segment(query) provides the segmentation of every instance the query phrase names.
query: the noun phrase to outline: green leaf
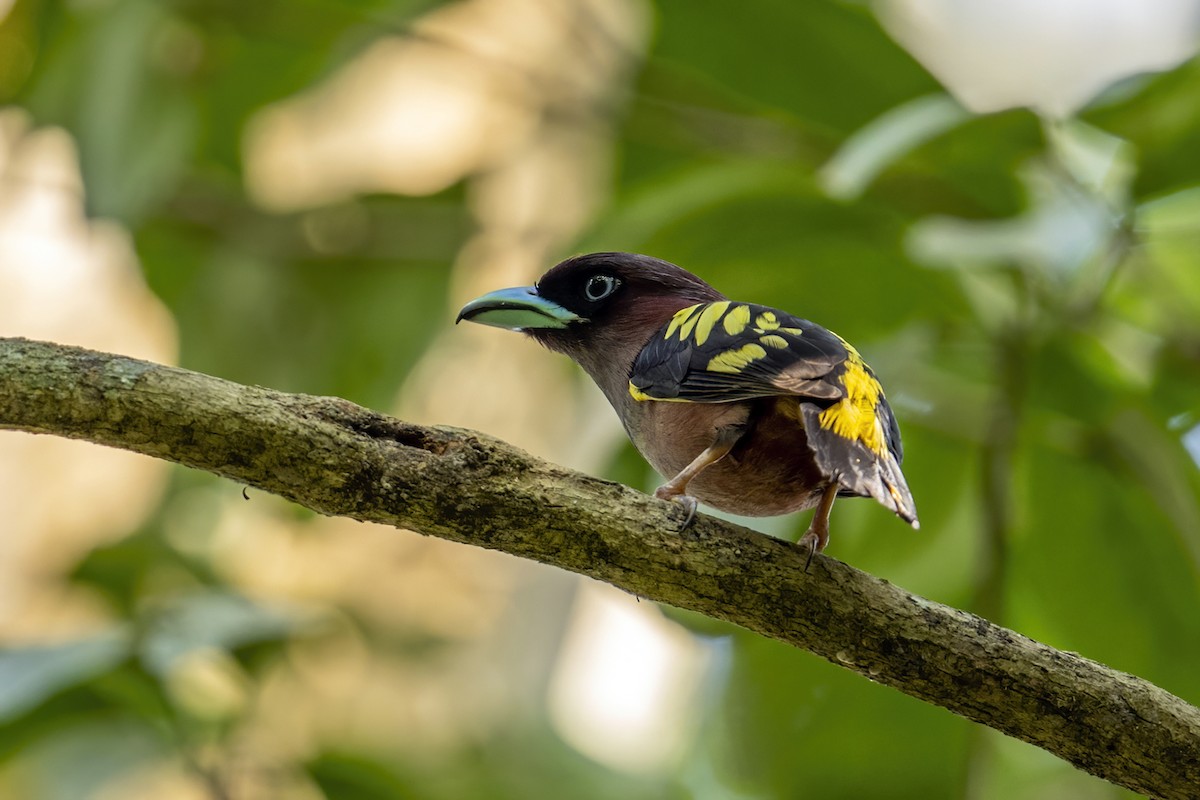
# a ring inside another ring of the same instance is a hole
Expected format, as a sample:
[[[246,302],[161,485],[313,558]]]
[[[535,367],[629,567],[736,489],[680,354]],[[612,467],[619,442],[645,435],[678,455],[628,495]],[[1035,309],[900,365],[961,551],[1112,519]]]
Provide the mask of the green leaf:
[[[26,712],[60,691],[83,682],[115,667],[130,654],[131,636],[123,629],[114,629],[109,632],[85,639],[54,645],[0,649],[0,722],[5,722]]]
[[[220,592],[211,592],[177,598],[156,614],[141,642],[141,656],[149,671],[160,676],[164,676],[178,658],[195,649],[210,648],[229,650],[252,643],[282,639],[311,621],[285,609],[268,607],[236,595]]]
[[[852,200],[860,196],[880,172],[919,145],[945,132],[971,118],[971,114],[948,95],[937,94],[911,100],[884,113],[850,136],[820,171],[819,180],[825,191],[836,200]]]

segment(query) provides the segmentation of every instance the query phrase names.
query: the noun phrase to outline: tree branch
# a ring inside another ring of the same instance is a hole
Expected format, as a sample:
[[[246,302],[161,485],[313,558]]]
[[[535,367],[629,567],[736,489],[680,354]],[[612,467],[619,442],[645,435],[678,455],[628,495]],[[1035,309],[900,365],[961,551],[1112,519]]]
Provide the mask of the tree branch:
[[[818,557],[806,574],[804,552],[786,542],[705,516],[681,533],[675,507],[624,487],[557,467],[477,432],[443,427],[423,427],[381,415],[340,399],[287,394],[114,355],[18,339],[0,339],[0,428],[59,435],[126,449],[204,470],[274,493],[320,513],[377,522],[529,558],[601,580],[635,594],[730,622],[812,652],[867,677],[1043,748],[1084,770],[1139,792],[1171,800],[1195,797],[1200,781],[1200,710],[1141,679],[1047,646],[970,614],[926,600],[830,558]]]

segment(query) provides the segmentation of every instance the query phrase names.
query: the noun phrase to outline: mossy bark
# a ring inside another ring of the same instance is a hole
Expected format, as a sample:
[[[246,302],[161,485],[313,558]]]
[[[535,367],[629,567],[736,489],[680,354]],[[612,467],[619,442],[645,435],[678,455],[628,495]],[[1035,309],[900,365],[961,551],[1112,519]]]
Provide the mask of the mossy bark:
[[[0,428],[83,439],[176,462],[274,493],[320,513],[382,523],[539,561],[610,583],[637,595],[730,622],[820,655],[836,664],[1042,748],[1097,776],[1153,797],[1181,799],[1200,796],[1200,710],[1144,680],[1044,645],[968,613],[929,601],[830,558],[818,556],[805,572],[806,553],[791,544],[704,515],[681,532],[678,508],[616,484],[557,467],[480,433],[445,427],[423,427],[379,414],[340,399],[287,394],[114,355],[19,339],[0,339]]]

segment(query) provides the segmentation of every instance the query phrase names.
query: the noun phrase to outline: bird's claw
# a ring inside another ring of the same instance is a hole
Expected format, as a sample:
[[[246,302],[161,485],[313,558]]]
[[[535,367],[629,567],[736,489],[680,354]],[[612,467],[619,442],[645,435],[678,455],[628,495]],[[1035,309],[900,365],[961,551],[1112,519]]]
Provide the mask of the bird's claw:
[[[799,546],[808,550],[808,554],[805,565],[805,572],[808,573],[813,557],[820,547],[819,537],[817,533],[810,529],[802,536],[798,542]]]
[[[686,530],[694,521],[698,505],[698,501],[694,498],[688,495],[680,495],[674,498],[674,502],[678,503],[685,509],[686,513],[684,520],[680,528],[681,531]]]
[[[679,504],[685,511],[685,517],[679,531],[686,530],[694,521],[698,505],[698,501],[693,497],[687,494],[672,492],[666,485],[655,491],[655,496],[660,499],[667,500]]]

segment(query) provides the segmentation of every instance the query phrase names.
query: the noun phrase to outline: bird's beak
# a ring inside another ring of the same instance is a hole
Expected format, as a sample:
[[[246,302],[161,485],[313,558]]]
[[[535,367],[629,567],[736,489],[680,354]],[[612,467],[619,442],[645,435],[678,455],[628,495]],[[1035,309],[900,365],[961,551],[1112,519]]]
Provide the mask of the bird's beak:
[[[582,318],[567,309],[540,296],[534,287],[516,287],[491,292],[468,303],[460,310],[455,323],[465,320],[515,331],[531,329],[561,329]]]

